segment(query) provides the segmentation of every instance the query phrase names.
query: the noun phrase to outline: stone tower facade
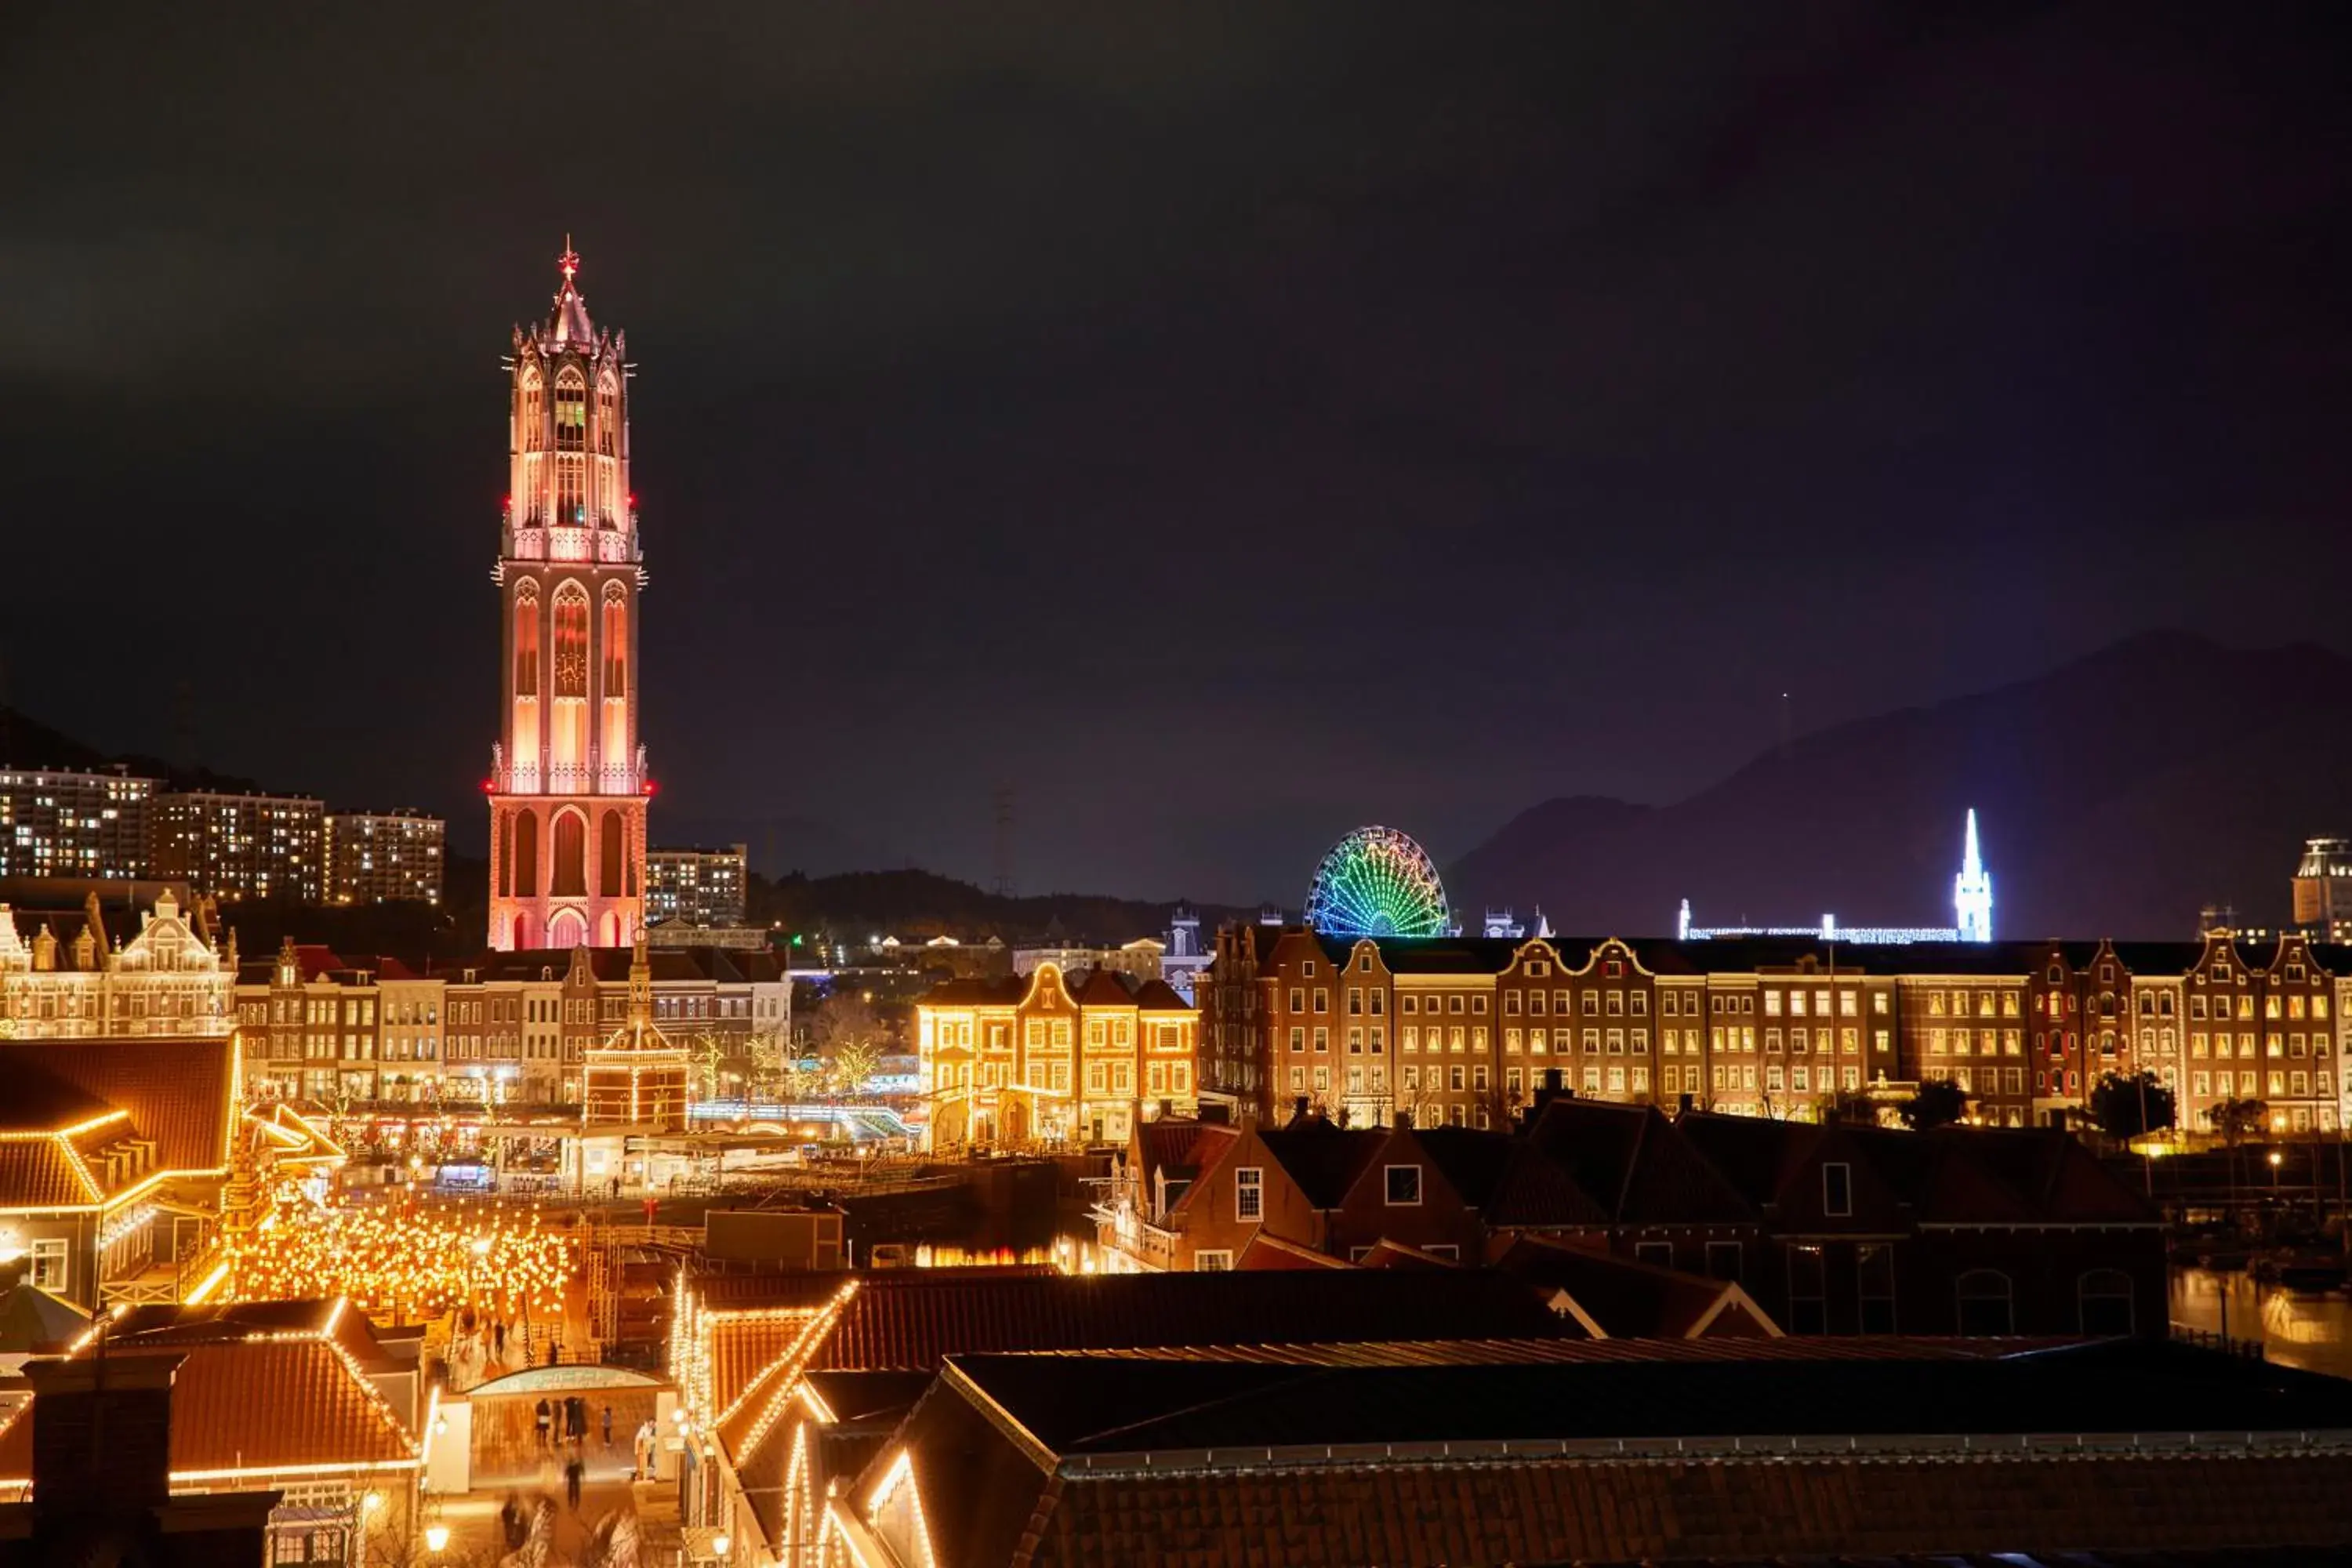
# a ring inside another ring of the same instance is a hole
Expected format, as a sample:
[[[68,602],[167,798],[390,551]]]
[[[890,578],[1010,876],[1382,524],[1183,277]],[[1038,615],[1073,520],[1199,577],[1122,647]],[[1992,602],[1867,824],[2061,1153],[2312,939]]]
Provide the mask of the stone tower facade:
[[[485,788],[491,813],[489,943],[498,950],[631,945],[642,926],[648,801],[653,790],[638,733],[638,605],[646,580],[630,480],[625,333],[594,329],[575,283],[579,259],[567,245],[551,318],[514,332],[510,385],[509,487],[494,576],[503,614],[500,733]]]

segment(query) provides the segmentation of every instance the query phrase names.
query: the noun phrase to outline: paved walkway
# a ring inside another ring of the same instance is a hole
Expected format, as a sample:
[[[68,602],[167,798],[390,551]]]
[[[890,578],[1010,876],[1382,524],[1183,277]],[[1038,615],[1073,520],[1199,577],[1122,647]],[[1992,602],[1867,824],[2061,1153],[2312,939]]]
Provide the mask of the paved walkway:
[[[625,1481],[593,1481],[583,1489],[581,1508],[575,1512],[567,1507],[560,1482],[545,1491],[524,1488],[516,1493],[528,1514],[543,1496],[554,1505],[551,1564],[577,1563],[597,1522],[609,1513],[632,1510],[637,1516],[642,1541],[641,1563],[647,1568],[674,1562],[681,1542],[675,1483],[630,1484]],[[501,1491],[484,1491],[437,1500],[437,1519],[451,1529],[448,1559],[460,1563],[496,1563],[506,1551],[498,1515],[508,1495]]]

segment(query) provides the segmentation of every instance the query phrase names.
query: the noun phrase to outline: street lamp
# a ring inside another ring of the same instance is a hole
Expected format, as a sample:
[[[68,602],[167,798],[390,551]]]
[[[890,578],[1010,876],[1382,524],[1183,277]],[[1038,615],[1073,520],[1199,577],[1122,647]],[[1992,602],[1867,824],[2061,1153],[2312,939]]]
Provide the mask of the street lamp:
[[[732,1543],[730,1536],[723,1532],[715,1536],[710,1542],[714,1556],[722,1562],[729,1556]]]
[[[2268,1153],[2268,1161],[2273,1175],[2274,1203],[2278,1195],[2281,1168],[2284,1161],[2283,1152],[2273,1149]]]
[[[437,1555],[446,1548],[450,1531],[446,1525],[436,1523],[427,1527],[425,1531],[425,1540],[428,1552]]]

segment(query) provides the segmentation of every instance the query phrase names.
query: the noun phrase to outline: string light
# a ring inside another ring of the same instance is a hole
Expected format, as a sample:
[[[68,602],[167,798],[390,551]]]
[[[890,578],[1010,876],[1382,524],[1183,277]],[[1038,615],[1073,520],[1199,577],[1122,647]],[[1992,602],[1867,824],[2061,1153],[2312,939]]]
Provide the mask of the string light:
[[[566,1290],[577,1275],[573,1245],[566,1236],[542,1227],[536,1209],[526,1215],[433,1209],[413,1214],[393,1209],[314,1203],[289,1193],[251,1233],[231,1241],[228,1260],[231,1280],[226,1300],[302,1300],[343,1295],[363,1311],[430,1317],[467,1305],[506,1320],[535,1312],[560,1319]]]

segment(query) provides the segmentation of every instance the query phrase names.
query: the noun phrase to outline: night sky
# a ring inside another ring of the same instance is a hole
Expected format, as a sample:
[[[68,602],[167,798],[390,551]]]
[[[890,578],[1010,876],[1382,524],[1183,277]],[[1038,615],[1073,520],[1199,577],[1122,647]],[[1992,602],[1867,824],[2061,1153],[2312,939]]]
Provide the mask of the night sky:
[[[819,870],[914,862],[986,882],[994,871],[992,790],[1013,787],[1019,887],[1296,903],[1322,846],[1359,821],[1393,822],[1448,860],[1539,799],[1589,791],[1666,802],[1715,780],[1773,741],[1785,688],[1801,731],[2032,674],[2147,626],[2343,647],[2352,152],[2347,54],[2326,6],[1620,5],[1049,7],[1016,4],[271,7],[249,12],[77,0],[0,18],[0,471],[5,471],[5,700],[108,750],[178,750],[180,680],[199,761],[341,804],[438,807],[477,846],[496,690],[496,554],[509,325],[544,314],[568,230],[592,314],[630,334],[635,469],[648,554],[644,729],[661,784],[654,837],[749,837],[758,858]]]

